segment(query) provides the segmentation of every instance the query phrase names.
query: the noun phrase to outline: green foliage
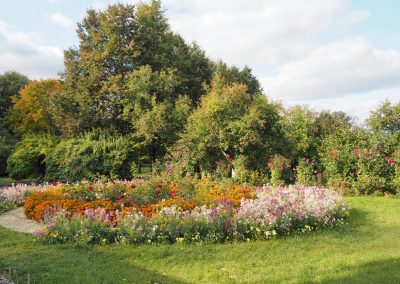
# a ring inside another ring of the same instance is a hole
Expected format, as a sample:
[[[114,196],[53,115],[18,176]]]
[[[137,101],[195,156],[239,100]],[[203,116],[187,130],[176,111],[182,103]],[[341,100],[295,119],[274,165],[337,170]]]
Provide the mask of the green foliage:
[[[348,190],[350,189],[352,181],[355,181],[357,166],[357,158],[354,151],[359,148],[365,148],[367,145],[366,133],[361,129],[343,129],[326,136],[322,141],[320,149],[320,157],[321,163],[326,172],[328,185],[337,188],[342,188]]]
[[[388,135],[398,133],[400,132],[400,101],[396,104],[392,105],[388,100],[385,100],[376,111],[372,111],[370,116],[368,120],[369,125],[374,132],[380,132]],[[400,144],[399,140],[396,141]],[[400,136],[396,137],[400,138]]]
[[[173,70],[154,72],[148,64],[129,74],[127,81],[127,90],[126,95],[123,100],[123,118],[136,130],[134,135],[141,142],[139,146],[151,157],[152,162],[155,162],[157,158],[165,155],[167,147],[171,146],[178,138],[178,133],[183,129],[190,111],[190,99],[186,96],[178,96],[174,91],[178,81]]]
[[[82,22],[78,24],[78,35],[80,43],[78,49],[71,49],[65,52],[64,92],[59,107],[64,122],[68,121],[68,127],[64,128],[66,136],[81,133],[95,127],[105,129],[113,128],[122,133],[131,133],[136,131],[136,124],[132,126],[130,121],[126,124],[127,112],[138,108],[137,102],[142,100],[140,91],[152,93],[143,94],[146,106],[151,106],[154,96],[157,104],[173,104],[179,96],[187,95],[191,104],[197,103],[200,97],[204,92],[203,84],[210,81],[212,74],[211,64],[197,45],[187,45],[180,36],[173,33],[170,28],[159,1],[152,1],[148,3],[140,3],[136,6],[118,4],[109,6],[105,11],[89,10]],[[139,109],[143,110],[142,104]]]
[[[371,194],[375,192],[379,192],[383,193],[387,192],[391,193],[395,193],[395,190],[392,186],[391,181],[394,176],[395,170],[395,161],[391,158],[385,157],[375,149],[356,149],[355,154],[357,157],[356,176],[356,180],[353,184],[353,191],[358,194]]]
[[[31,177],[43,177],[46,169],[45,160],[48,153],[55,144],[54,138],[52,136],[45,134],[41,135],[28,135],[24,136],[22,140],[16,144],[16,146],[14,150],[7,160],[7,171],[10,177],[17,179],[21,179]]]
[[[20,73],[14,71],[10,71],[0,75],[0,122],[4,118],[7,112],[12,104],[12,97],[18,96],[20,89],[28,83],[28,78]]]
[[[250,72],[252,71],[247,65],[241,70],[235,66],[228,67],[228,65],[221,61],[219,61],[214,65],[215,72],[215,76],[219,76],[223,82],[227,85],[235,83],[242,84],[246,86],[249,94],[253,95],[262,93],[261,85],[257,78]]]
[[[63,140],[52,149],[46,158],[46,180],[70,181],[69,182],[85,179],[96,179],[96,177],[103,175],[110,177],[131,178],[131,163],[138,160],[133,147],[132,141],[125,137],[102,131],[93,131],[78,137]]]
[[[189,164],[194,165],[197,170],[207,173],[213,173],[219,161],[227,161],[231,166],[235,166],[235,160],[240,159],[245,169],[251,170],[264,168],[267,161],[268,153],[274,153],[279,146],[279,140],[282,136],[279,125],[278,106],[268,102],[266,97],[260,94],[250,95],[245,85],[234,83],[227,86],[221,77],[217,76],[214,80],[212,86],[207,95],[203,97],[200,107],[193,112],[189,118],[184,134],[182,135],[183,143],[189,148],[190,158]]]
[[[297,184],[308,185],[316,185],[317,182],[315,172],[315,161],[311,161],[308,159],[301,159],[298,164],[296,168],[296,182]]]
[[[14,138],[7,130],[7,129],[0,124],[0,176],[4,176],[6,174],[7,160],[11,153],[14,147],[16,142]]]
[[[5,200],[0,202],[0,215],[17,207],[15,203],[11,199],[7,199]]]
[[[315,158],[316,154],[316,126],[315,122],[316,118],[315,114],[312,111],[305,107],[300,106],[296,106],[291,108],[284,112],[283,121],[283,125],[285,132],[287,143],[285,151],[289,157],[291,157],[292,161],[297,162],[301,158],[306,157],[310,157]]]
[[[274,185],[279,186],[284,185],[284,184],[289,182],[292,178],[291,167],[290,161],[286,158],[280,155],[275,155],[270,157],[268,164],[268,168],[270,172],[271,176],[271,183]]]

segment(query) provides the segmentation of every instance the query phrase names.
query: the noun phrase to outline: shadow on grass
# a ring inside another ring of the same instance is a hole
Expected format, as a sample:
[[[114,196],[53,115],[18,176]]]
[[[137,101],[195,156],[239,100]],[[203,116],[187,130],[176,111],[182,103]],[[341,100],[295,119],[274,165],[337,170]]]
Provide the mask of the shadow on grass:
[[[399,257],[394,259],[389,259],[382,261],[375,261],[364,263],[359,265],[346,267],[340,270],[340,274],[345,274],[349,276],[342,276],[336,277],[332,274],[332,278],[322,281],[318,281],[318,283],[330,284],[337,283],[400,283],[400,261]]]
[[[347,221],[351,226],[356,228],[356,227],[369,225],[368,215],[369,215],[366,211],[358,209],[359,208],[354,208],[352,209],[351,210],[350,215]]]
[[[133,257],[136,261],[142,255],[139,253],[132,253],[129,258],[122,247],[120,252],[118,247],[111,251],[106,248],[103,252],[101,247],[90,247],[82,248],[70,246],[63,246],[51,245],[47,247],[35,245],[36,249],[32,248],[27,249],[26,247],[20,250],[17,248],[15,252],[7,258],[0,254],[0,271],[6,271],[10,268],[18,272],[20,283],[25,283],[28,273],[30,273],[31,283],[92,283],[168,283],[185,284],[188,283],[169,275],[167,271],[164,273],[162,267],[152,266],[148,270],[145,260],[143,267],[132,263]]]

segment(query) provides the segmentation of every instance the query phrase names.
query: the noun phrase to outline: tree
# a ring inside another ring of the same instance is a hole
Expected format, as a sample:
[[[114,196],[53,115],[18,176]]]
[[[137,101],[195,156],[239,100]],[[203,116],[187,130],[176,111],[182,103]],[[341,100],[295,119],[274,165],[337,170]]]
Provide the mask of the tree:
[[[67,131],[69,135],[79,133],[94,128],[114,128],[123,133],[130,133],[133,129],[127,128],[123,116],[124,106],[121,102],[126,95],[130,74],[145,66],[149,66],[153,72],[170,72],[167,70],[175,70],[177,81],[174,86],[173,95],[177,98],[175,94],[186,95],[191,99],[191,103],[195,105],[199,98],[204,93],[203,84],[210,81],[212,74],[211,64],[196,44],[187,45],[180,36],[175,34],[171,31],[159,1],[152,1],[148,4],[141,3],[136,6],[118,4],[109,6],[107,10],[99,12],[94,10],[89,10],[86,16],[78,26],[79,48],[65,51],[65,71],[62,75],[64,82],[63,102],[70,102],[60,106],[73,127]],[[67,107],[73,105],[72,109]]]
[[[295,106],[290,108],[284,112],[283,123],[284,130],[288,143],[286,146],[286,150],[287,156],[291,157],[292,162],[297,163],[300,158],[310,158],[314,159],[316,156],[316,127],[315,123],[316,115],[311,110],[306,107],[302,106]]]
[[[228,163],[233,168],[241,168],[253,170],[265,168],[269,156],[276,152],[282,142],[282,133],[280,132],[278,106],[270,103],[264,95],[260,94],[250,95],[246,85],[235,83],[226,85],[223,78],[218,76],[212,81],[212,86],[207,95],[202,98],[200,106],[189,117],[186,129],[182,137],[183,143],[187,145],[192,159],[190,163],[202,171],[212,173],[220,162]]]
[[[8,110],[12,106],[11,98],[17,96],[21,88],[26,85],[29,81],[27,77],[17,72],[13,71],[9,71],[4,73],[5,74],[0,75],[0,121],[4,118]]]
[[[393,135],[397,132],[400,132],[400,101],[396,104],[392,104],[387,100],[385,100],[376,111],[372,111],[368,120],[368,124],[373,131],[377,133],[379,132],[383,134],[389,135]]]
[[[153,163],[159,157],[164,155],[168,147],[175,143],[178,138],[178,133],[183,129],[190,111],[190,99],[186,96],[179,96],[174,93],[175,87],[178,82],[173,71],[153,71],[150,66],[144,66],[128,75],[126,95],[122,101],[124,106],[123,111],[123,118],[129,123],[134,131],[133,134],[141,144],[141,148],[146,152]]]
[[[262,93],[261,85],[258,80],[251,72],[252,71],[249,67],[245,66],[242,70],[235,66],[228,67],[227,63],[220,61],[214,64],[215,74],[219,76],[223,80],[225,84],[239,83],[247,86],[247,92],[253,95]]]
[[[340,129],[350,129],[353,125],[352,118],[345,113],[340,111],[328,112],[330,111],[322,111],[318,113],[317,112],[315,121],[317,134],[316,132],[317,137],[321,138],[334,133],[335,132]]]
[[[17,97],[20,89],[28,83],[28,78],[20,73],[14,71],[10,71],[0,75],[0,176],[5,175],[7,163],[7,160],[13,149],[15,145],[16,141],[7,125],[5,125],[5,119],[12,105],[12,97]]]
[[[32,81],[21,90],[19,96],[15,96],[12,98],[13,106],[7,118],[7,120],[17,134],[21,135],[29,133],[46,132],[50,132],[55,133],[57,130],[53,122],[52,115],[54,104],[54,98],[60,94],[62,90],[62,86],[60,81],[52,79],[46,79],[48,80]]]
[[[6,128],[0,125],[0,176],[4,176],[6,174],[7,160],[11,153],[14,147],[16,142],[14,137],[10,134]]]

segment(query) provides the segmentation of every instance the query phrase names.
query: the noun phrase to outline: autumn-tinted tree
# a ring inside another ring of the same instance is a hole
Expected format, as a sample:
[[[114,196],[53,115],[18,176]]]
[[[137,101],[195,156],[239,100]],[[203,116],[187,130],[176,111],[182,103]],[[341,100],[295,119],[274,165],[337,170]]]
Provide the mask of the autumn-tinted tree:
[[[57,130],[53,122],[52,116],[53,110],[56,106],[54,104],[54,100],[62,92],[62,86],[59,80],[48,79],[46,80],[36,81],[32,81],[21,90],[18,96],[14,96],[12,99],[13,103],[13,107],[10,111],[7,120],[9,124],[17,134],[22,135],[29,133],[47,132],[56,133]]]

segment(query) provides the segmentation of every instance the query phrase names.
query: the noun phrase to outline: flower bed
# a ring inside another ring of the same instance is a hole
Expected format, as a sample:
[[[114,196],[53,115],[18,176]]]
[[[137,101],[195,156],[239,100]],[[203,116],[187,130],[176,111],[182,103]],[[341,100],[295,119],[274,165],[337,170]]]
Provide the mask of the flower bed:
[[[120,242],[137,244],[148,243],[205,242],[223,242],[229,240],[250,240],[267,239],[277,236],[299,233],[342,224],[349,213],[349,209],[337,193],[326,188],[297,186],[281,187],[262,187],[256,188],[233,184],[216,183],[206,179],[200,180],[186,180],[162,182],[156,180],[148,181],[131,181],[93,184],[85,183],[70,185],[59,185],[47,191],[33,193],[27,198],[24,208],[25,214],[30,218],[43,221],[45,225],[43,229],[37,232],[38,238],[49,243],[75,242],[84,244]]]
[[[35,191],[40,191],[47,190],[50,186],[47,184],[38,185],[34,185],[16,184],[18,185],[7,186],[9,187],[0,188],[0,214],[4,213],[10,210],[18,207],[23,205],[26,197],[31,193]]]

